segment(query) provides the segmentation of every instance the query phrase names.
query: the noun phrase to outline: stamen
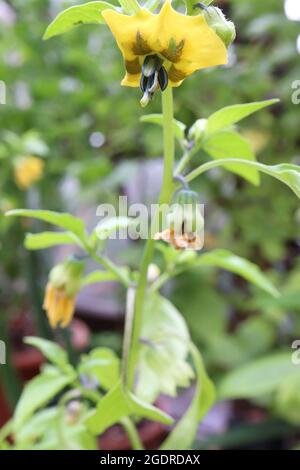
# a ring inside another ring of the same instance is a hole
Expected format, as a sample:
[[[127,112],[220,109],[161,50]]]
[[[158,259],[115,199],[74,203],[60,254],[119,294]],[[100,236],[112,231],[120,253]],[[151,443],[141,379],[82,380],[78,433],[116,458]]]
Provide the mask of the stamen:
[[[142,73],[145,77],[149,77],[155,73],[158,70],[162,63],[162,60],[156,55],[150,55],[145,58],[142,68]]]
[[[166,69],[162,66],[159,71],[158,74],[158,82],[161,89],[161,91],[163,91],[167,88],[168,84],[168,75]]]

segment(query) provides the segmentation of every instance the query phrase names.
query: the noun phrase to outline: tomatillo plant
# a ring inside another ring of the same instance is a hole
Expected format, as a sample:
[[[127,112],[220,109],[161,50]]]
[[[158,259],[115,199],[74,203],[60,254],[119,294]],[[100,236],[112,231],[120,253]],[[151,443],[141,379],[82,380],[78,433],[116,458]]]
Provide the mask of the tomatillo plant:
[[[210,266],[225,269],[241,276],[274,297],[279,295],[278,291],[258,267],[228,251],[218,250],[196,255],[202,247],[196,228],[204,225],[203,214],[198,211],[198,195],[189,189],[189,182],[214,167],[221,166],[255,185],[260,184],[260,172],[273,176],[287,185],[300,197],[300,169],[295,165],[284,164],[269,166],[257,162],[251,147],[234,126],[242,119],[276,102],[272,100],[231,106],[221,109],[206,119],[200,118],[189,129],[173,117],[173,88],[181,85],[188,76],[202,68],[227,64],[227,50],[235,36],[235,27],[211,1],[196,3],[186,0],[187,14],[177,12],[168,1],[148,0],[142,8],[136,0],[119,0],[120,8],[100,0],[72,7],[64,11],[51,24],[44,35],[46,39],[63,33],[83,23],[106,24],[113,34],[124,59],[125,75],[121,85],[141,88],[141,105],[146,106],[156,94],[162,93],[162,114],[144,116],[143,121],[160,125],[163,129],[164,165],[162,183],[157,210],[145,245],[139,272],[135,273],[114,263],[104,255],[105,244],[112,231],[128,227],[135,221],[125,217],[116,217],[99,225],[89,234],[82,220],[65,213],[19,209],[9,212],[9,216],[33,217],[64,230],[26,235],[25,246],[33,251],[63,244],[75,245],[81,252],[78,258],[66,260],[51,271],[45,297],[44,306],[52,327],[67,327],[72,320],[76,294],[88,284],[110,281],[119,282],[127,292],[123,355],[120,361],[110,349],[98,348],[83,356],[77,365],[71,365],[68,356],[58,345],[36,338],[28,338],[27,342],[39,348],[50,362],[37,377],[26,385],[12,422],[1,435],[4,443],[7,435],[14,433],[16,446],[20,448],[96,448],[95,438],[116,423],[122,424],[129,435],[133,448],[139,449],[143,446],[135,426],[139,419],[146,418],[171,425],[173,419],[153,405],[161,392],[175,397],[178,387],[188,387],[192,380],[196,381],[195,393],[186,413],[179,421],[162,445],[162,449],[189,449],[193,443],[199,422],[215,401],[214,386],[206,373],[200,353],[191,341],[185,320],[171,302],[160,293],[161,286],[180,273],[203,266]],[[176,201],[177,207],[168,213],[168,228],[160,232],[164,206]],[[156,249],[161,251],[164,261],[164,270],[153,269],[152,260]],[[94,259],[103,269],[84,275],[86,258]],[[201,150],[212,160],[197,166],[197,156]],[[181,159],[175,164],[175,139],[183,152]],[[48,443],[43,437],[46,426],[51,429]],[[193,158],[195,170],[188,172],[188,166]],[[189,211],[183,213],[178,209],[189,204]]]

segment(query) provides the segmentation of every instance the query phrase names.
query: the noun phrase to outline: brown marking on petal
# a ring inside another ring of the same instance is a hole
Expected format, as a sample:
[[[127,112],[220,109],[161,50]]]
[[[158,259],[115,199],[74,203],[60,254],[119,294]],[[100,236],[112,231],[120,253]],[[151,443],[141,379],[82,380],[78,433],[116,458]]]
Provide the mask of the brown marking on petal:
[[[183,49],[185,42],[186,41],[182,40],[177,44],[173,38],[171,38],[169,42],[169,44],[168,49],[164,49],[161,53],[166,59],[173,63],[175,63],[179,61],[182,54]]]
[[[185,79],[186,78],[186,74],[183,71],[176,69],[177,68],[173,65],[172,65],[168,72],[168,76],[170,81],[175,82],[173,83],[179,82]]]
[[[140,71],[141,73],[141,66],[139,60],[139,58],[138,57],[131,61],[127,60],[125,61],[125,65],[126,71],[130,74],[134,75],[139,73]]]
[[[139,56],[142,55],[146,55],[152,52],[152,51],[147,42],[147,41],[144,40],[140,32],[141,31],[137,31],[136,38],[136,42],[133,46],[132,50],[134,54]]]

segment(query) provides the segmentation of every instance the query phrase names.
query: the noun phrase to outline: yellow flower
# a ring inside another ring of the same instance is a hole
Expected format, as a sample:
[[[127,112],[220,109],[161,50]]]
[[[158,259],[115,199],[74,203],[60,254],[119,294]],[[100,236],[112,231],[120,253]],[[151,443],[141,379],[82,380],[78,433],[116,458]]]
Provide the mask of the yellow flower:
[[[150,72],[142,75],[142,69],[145,59],[152,56],[156,62],[152,67],[156,74],[152,89],[154,90],[159,84],[162,89],[166,83],[164,76],[166,71],[170,86],[179,86],[185,78],[197,70],[227,63],[227,51],[223,42],[213,29],[209,27],[203,15],[188,16],[179,13],[172,8],[171,1],[167,0],[157,15],[143,9],[131,16],[125,15],[110,9],[105,10],[102,14],[116,40],[124,58],[126,73],[121,85],[136,87],[142,85],[141,78],[149,78]]]
[[[76,296],[80,289],[82,276],[84,268],[84,263],[73,258],[69,258],[65,262],[54,267],[49,274],[49,281],[46,287],[46,292],[43,307],[46,311],[51,327],[55,329],[58,325],[63,328],[69,325],[74,315]]]
[[[24,156],[26,157],[21,157],[16,160],[15,164],[14,173],[15,181],[19,188],[24,190],[29,188],[32,184],[41,179],[43,172],[44,164],[43,160],[37,157],[33,156]]]
[[[52,328],[56,328],[60,324],[61,327],[65,327],[68,326],[72,319],[74,314],[76,296],[69,297],[67,296],[64,288],[57,288],[53,286],[51,282],[48,282],[46,289],[46,293],[44,301],[43,308],[46,310],[49,322]]]

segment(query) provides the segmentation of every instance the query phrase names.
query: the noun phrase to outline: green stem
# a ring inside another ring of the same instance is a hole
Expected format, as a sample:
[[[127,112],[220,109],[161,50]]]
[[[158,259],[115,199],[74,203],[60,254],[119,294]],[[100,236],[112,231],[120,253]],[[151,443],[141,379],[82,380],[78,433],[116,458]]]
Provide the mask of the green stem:
[[[142,323],[142,316],[147,286],[147,278],[148,268],[153,257],[155,241],[152,237],[152,229],[157,220],[157,216],[160,217],[160,209],[158,209],[158,213],[152,222],[149,237],[146,243],[142,260],[140,271],[139,281],[137,286],[135,306],[135,312],[132,337],[131,347],[128,370],[128,384],[129,388],[133,388],[135,369],[138,358],[139,341]],[[173,179],[173,169],[175,145],[174,138],[173,115],[173,99],[172,88],[168,87],[162,94],[163,130],[164,128],[164,170],[162,187],[159,199],[159,205],[166,204],[170,202],[174,186]]]
[[[59,328],[60,332],[60,334],[65,344],[66,349],[71,365],[76,366],[78,362],[78,356],[76,351],[74,348],[72,340],[72,336],[70,328]]]
[[[181,174],[188,164],[193,156],[194,156],[196,152],[197,154],[198,148],[194,147],[192,149],[188,150],[185,151],[182,157],[178,163],[176,168],[174,174],[177,175]]]
[[[136,290],[135,286],[133,286],[128,288],[127,292],[126,305],[125,326],[124,330],[123,349],[122,359],[121,378],[123,386],[127,388],[128,382],[128,376],[129,360],[130,352],[131,340],[133,329],[134,316],[135,308],[135,302]]]
[[[108,271],[114,274],[116,277],[120,282],[122,284],[126,287],[129,287],[129,281],[127,277],[118,266],[115,265],[112,261],[101,255],[96,254],[91,250],[86,247],[86,249],[91,258],[101,265]]]
[[[121,420],[121,423],[127,433],[128,436],[132,446],[133,451],[134,450],[144,450],[144,448],[141,440],[135,425],[132,421],[131,419],[126,417]]]

